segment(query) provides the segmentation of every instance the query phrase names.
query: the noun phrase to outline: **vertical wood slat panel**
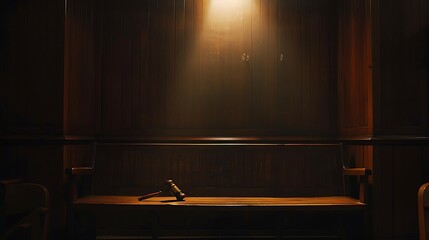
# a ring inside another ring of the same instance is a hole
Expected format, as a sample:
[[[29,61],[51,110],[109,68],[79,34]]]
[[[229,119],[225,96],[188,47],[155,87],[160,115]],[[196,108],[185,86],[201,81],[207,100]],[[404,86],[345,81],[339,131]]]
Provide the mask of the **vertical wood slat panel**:
[[[130,60],[130,73],[129,78],[132,79],[131,93],[131,106],[132,116],[131,126],[133,129],[137,128],[141,128],[148,124],[145,114],[142,113],[142,110],[147,109],[146,105],[148,101],[147,97],[151,94],[145,90],[150,84],[150,69],[147,67],[150,65],[151,59],[149,54],[152,42],[155,41],[151,38],[150,31],[150,20],[151,14],[150,1],[134,1],[131,7],[132,14],[128,14],[129,22],[138,24],[134,25],[130,24],[130,31],[133,32],[128,38],[132,38],[135,42],[129,40],[128,50],[131,54]],[[139,10],[144,8],[144,11]]]
[[[58,134],[62,132],[63,122],[63,82],[58,80],[63,78],[64,51],[64,2],[44,0],[39,2],[27,1],[16,2],[2,1],[0,5],[1,22],[0,53],[0,78],[2,82],[2,87],[0,91],[0,130],[7,134]]]
[[[373,189],[373,208],[374,239],[418,239],[417,208],[417,196],[418,188],[424,183],[428,181],[427,154],[428,149],[426,145],[416,144],[399,145],[397,144],[388,144],[384,145],[374,145],[374,167],[373,174],[374,178]],[[402,219],[408,219],[405,223]]]
[[[311,31],[312,23],[314,17],[312,14],[312,6],[313,2],[309,0],[303,0],[301,9],[302,15],[302,50],[302,60],[301,65],[302,71],[301,78],[302,84],[302,88],[301,99],[302,109],[309,109],[309,111],[303,111],[303,127],[309,129],[313,130],[309,120],[304,119],[310,119],[311,115],[310,115],[313,108],[311,104],[311,99],[312,95],[311,88],[312,81],[311,76],[311,56],[312,44],[312,35]]]
[[[374,185],[373,190],[375,194],[373,201],[373,212],[374,236],[375,239],[386,239],[392,236],[393,230],[393,221],[394,217],[393,212],[393,189],[391,184],[393,179],[393,164],[390,163],[393,158],[392,153],[387,146],[383,148],[374,148]]]
[[[395,148],[393,153],[394,157],[394,161],[392,164],[394,169],[393,172],[394,177],[393,179],[392,186],[394,186],[393,193],[393,206],[395,218],[393,222],[393,236],[410,237],[414,237],[418,230],[417,213],[413,210],[417,209],[417,205],[416,196],[422,181],[422,177],[420,174],[416,174],[417,170],[422,168],[422,146],[401,146]],[[407,162],[405,165],[402,161],[407,158]],[[409,219],[411,220],[404,223],[403,219]]]
[[[266,59],[268,66],[266,66],[268,75],[260,79],[255,79],[258,81],[262,81],[265,93],[262,97],[263,101],[265,104],[261,110],[261,115],[264,116],[263,126],[273,126],[275,122],[275,113],[278,107],[276,99],[278,93],[274,90],[278,89],[278,30],[279,32],[278,25],[279,0],[268,0],[268,24],[264,27],[268,28],[267,43],[268,43],[266,51],[267,51],[267,59]]]
[[[296,89],[299,85],[299,81],[292,76],[293,70],[296,63],[295,58],[294,43],[294,32],[295,26],[294,22],[295,12],[295,8],[294,1],[279,1],[279,9],[284,9],[279,12],[278,20],[279,38],[278,44],[279,48],[278,54],[282,56],[278,56],[280,61],[279,66],[279,75],[278,94],[279,98],[278,109],[278,118],[277,125],[282,125],[286,128],[292,128],[298,124],[299,120],[299,111],[297,102],[293,100],[297,99],[296,93],[300,92]],[[291,115],[287,113],[294,112],[298,114]]]
[[[201,128],[203,121],[203,109],[201,100],[202,98],[202,90],[203,88],[201,84],[204,74],[204,70],[203,66],[199,65],[198,63],[202,64],[204,62],[203,53],[203,47],[202,40],[204,36],[204,21],[203,6],[205,2],[194,0],[193,24],[194,28],[194,41],[193,50],[191,55],[192,59],[191,63],[188,67],[189,72],[194,72],[194,79],[191,83],[194,87],[193,94],[194,98],[190,100],[193,102],[193,114],[191,118],[194,120],[191,124],[196,128]],[[198,67],[192,68],[192,66],[200,66]]]
[[[143,22],[142,24],[146,24],[147,28],[147,34],[142,36],[146,40],[144,40],[147,51],[142,53],[145,57],[147,64],[140,67],[143,69],[144,73],[142,82],[139,87],[140,91],[141,102],[137,110],[139,114],[137,118],[140,121],[135,124],[139,127],[137,128],[154,127],[155,121],[153,120],[157,118],[158,113],[152,109],[156,102],[157,104],[158,88],[152,83],[151,79],[154,79],[160,83],[159,74],[155,71],[150,70],[154,68],[160,63],[160,52],[161,50],[159,45],[160,37],[159,21],[158,17],[159,5],[159,1],[150,0],[145,3],[148,9],[147,14],[147,23]],[[153,114],[147,114],[147,112],[151,112]],[[159,104],[160,107],[163,104]]]
[[[165,91],[166,103],[167,103],[164,117],[168,120],[165,127],[170,128],[175,126],[171,124],[174,124],[177,119],[174,113],[176,96],[175,89],[178,83],[178,79],[176,75],[176,68],[175,64],[177,63],[175,48],[176,50],[176,26],[177,22],[176,15],[176,1],[174,0],[172,1],[166,1],[166,8],[165,12],[166,22],[166,30],[165,49],[166,47],[165,56],[165,62],[163,66],[163,70],[166,71],[166,80]]]
[[[113,5],[110,1],[106,1],[103,7],[104,11],[103,12],[103,57],[102,61],[103,65],[102,67],[103,71],[102,78],[103,79],[102,86],[102,116],[101,120],[102,132],[106,129],[114,130],[120,126],[126,127],[125,123],[122,123],[122,104],[121,94],[122,90],[121,79],[123,79],[120,73],[119,63],[123,63],[122,54],[122,44],[118,36],[122,36],[121,28],[118,24],[122,18],[116,15],[123,11],[120,7]],[[123,125],[119,125],[121,122]]]
[[[339,92],[338,96],[339,110],[339,125],[340,133],[343,137],[372,135],[372,72],[370,68],[372,64],[371,60],[372,52],[371,38],[370,5],[370,1],[360,1],[350,0],[350,1],[340,1],[339,42],[339,73],[338,86]]]
[[[427,63],[428,53],[426,44],[428,39],[427,32],[428,25],[427,21],[428,13],[426,12],[425,3],[420,0],[415,0],[413,1],[407,1],[403,9],[405,10],[404,23],[404,46],[402,50],[404,55],[403,61],[404,71],[404,85],[406,85],[405,90],[403,88],[401,91],[404,101],[404,114],[399,115],[402,117],[401,126],[408,127],[416,127],[425,129],[427,124],[427,77],[428,79],[427,70],[428,65]],[[411,106],[407,104],[411,102],[415,104]],[[413,79],[415,81],[410,81],[409,79]]]
[[[186,114],[182,114],[182,128],[185,124],[188,126],[194,126],[198,123],[196,122],[197,117],[195,113],[198,98],[196,96],[197,88],[198,90],[196,79],[196,71],[192,71],[192,66],[196,66],[197,60],[195,59],[198,39],[198,33],[196,30],[196,11],[195,0],[186,0],[184,4],[185,4],[184,28],[185,28],[184,32],[183,67],[183,77],[184,81],[182,89],[182,97],[184,100],[182,104],[186,110]]]
[[[293,78],[299,83],[292,89],[296,89],[297,95],[297,99],[295,101],[298,109],[304,109],[303,101],[302,100],[304,96],[302,95],[306,92],[304,90],[303,71],[304,73],[303,64],[303,55],[304,50],[303,41],[303,18],[304,20],[303,11],[303,1],[295,0],[294,23],[294,54],[295,60],[294,58],[296,64],[293,65],[296,70],[297,71],[293,71]],[[304,122],[304,117],[305,111],[297,111],[297,115],[299,116],[298,121],[298,126],[300,126],[299,122]]]
[[[379,28],[379,43],[380,63],[382,63],[377,81],[379,81],[377,88],[379,101],[380,106],[376,106],[379,112],[375,123],[377,134],[388,135],[392,134],[413,135],[423,135],[427,133],[427,70],[427,57],[428,53],[427,48],[427,1],[413,0],[411,1],[399,1],[395,4],[391,4],[387,1],[379,1],[379,8],[384,10],[379,12],[380,25]]]
[[[257,91],[253,90],[252,99],[252,106],[254,110],[252,117],[253,118],[252,125],[256,127],[259,127],[263,125],[263,117],[265,112],[264,107],[263,100],[266,96],[267,92],[266,88],[263,83],[262,79],[269,75],[268,69],[269,63],[267,53],[268,46],[270,45],[267,38],[269,30],[268,15],[269,17],[268,6],[268,0],[261,0],[253,5],[259,4],[258,9],[253,9],[252,16],[253,19],[252,26],[252,84],[254,89],[258,89]]]
[[[167,98],[168,72],[171,70],[166,68],[165,71],[160,71],[161,73],[159,89],[160,95],[157,103],[152,106],[152,111],[157,112],[159,117],[155,120],[160,122],[156,126],[159,128],[165,128],[167,125],[168,119],[165,114],[166,114],[168,105]],[[159,1],[158,13],[160,22],[158,31],[161,33],[159,50],[158,54],[162,56],[158,66],[166,66],[167,58],[167,50],[166,46],[168,37],[167,36],[167,10],[166,12],[167,6],[167,0]],[[157,69],[158,67],[153,68]]]
[[[91,144],[74,144],[70,145],[65,145],[64,148],[64,166],[65,168],[76,167],[89,167],[93,166],[94,160],[94,153],[95,147]]]
[[[95,9],[96,4],[95,1],[84,1],[74,0],[68,2],[65,29],[65,47],[64,82],[65,86],[64,119],[64,133],[70,135],[89,135],[94,134],[97,128],[97,124],[99,111],[99,104],[98,83],[96,77],[97,66],[96,64],[98,47],[95,44],[95,31],[98,27],[96,18],[101,16]]]
[[[140,110],[142,123],[141,127],[145,127],[152,128],[156,127],[158,122],[159,116],[159,112],[155,110],[153,106],[157,105],[159,109],[162,109],[163,103],[160,99],[161,72],[150,70],[154,69],[161,64],[162,54],[163,50],[160,45],[162,28],[160,26],[160,13],[159,15],[161,1],[151,0],[149,3],[149,13],[150,17],[149,22],[149,34],[148,38],[150,38],[149,49],[149,53],[148,53],[150,60],[147,68],[149,73],[146,80],[149,84],[142,84],[141,89],[142,87],[143,97],[146,101],[143,101],[142,105]],[[158,86],[152,82],[148,80],[153,79],[158,82]],[[149,111],[152,114],[148,114]]]

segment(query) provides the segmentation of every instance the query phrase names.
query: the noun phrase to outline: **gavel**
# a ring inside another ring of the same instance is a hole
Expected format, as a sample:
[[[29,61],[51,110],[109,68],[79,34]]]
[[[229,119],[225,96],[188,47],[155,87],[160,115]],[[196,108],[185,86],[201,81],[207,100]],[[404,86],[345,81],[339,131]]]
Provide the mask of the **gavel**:
[[[166,180],[164,186],[164,190],[159,191],[147,194],[142,196],[138,198],[139,201],[160,195],[161,193],[165,191],[169,191],[173,196],[175,196],[178,201],[183,201],[186,196],[185,193],[182,192],[172,180]]]

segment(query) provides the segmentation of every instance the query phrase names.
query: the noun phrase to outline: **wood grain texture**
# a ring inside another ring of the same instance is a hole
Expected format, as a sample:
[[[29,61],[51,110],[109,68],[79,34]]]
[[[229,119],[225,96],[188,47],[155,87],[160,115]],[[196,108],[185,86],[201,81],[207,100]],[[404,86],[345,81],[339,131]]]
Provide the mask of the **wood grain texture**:
[[[94,135],[99,127],[100,86],[99,71],[100,56],[102,44],[98,36],[102,30],[99,24],[101,21],[101,10],[97,10],[97,0],[88,1],[72,0],[66,2],[67,13],[65,19],[65,24],[64,71],[64,128],[63,130],[64,134],[89,136]]]
[[[61,133],[63,116],[62,117],[63,89],[63,49],[64,45],[63,34],[64,4],[60,1],[45,0],[40,2],[24,1],[1,1],[0,6],[0,33],[0,77],[1,81],[0,94],[0,132],[7,134],[56,134]]]
[[[428,164],[426,160],[428,155],[428,147],[421,145],[408,145],[404,146],[398,145],[383,145],[379,146],[374,146],[374,164],[373,205],[374,239],[390,239],[394,238],[403,239],[418,239],[417,206],[417,193],[419,188],[423,183],[428,181]],[[406,218],[411,220],[405,222],[402,220]]]
[[[241,10],[224,18],[210,19],[210,0],[163,0],[91,1],[69,0],[66,7],[64,1],[43,0],[39,1],[0,1],[0,131],[3,140],[9,138],[20,146],[1,145],[1,177],[24,177],[47,185],[53,196],[53,213],[59,226],[64,223],[62,185],[64,167],[88,164],[92,158],[92,146],[47,140],[46,136],[69,134],[124,137],[130,139],[160,139],[164,141],[185,136],[205,137],[210,136],[252,136],[272,142],[285,139],[290,142],[312,136],[316,139],[336,139],[337,126],[341,138],[367,136],[410,135],[427,136],[427,60],[428,56],[427,31],[429,6],[426,0],[372,0],[369,19],[368,1],[294,0],[255,0],[242,2]],[[295,186],[316,193],[320,186],[310,186],[311,182],[323,176],[302,171],[308,163],[322,170],[332,152],[296,149],[276,150],[251,150],[243,148],[197,149],[158,148],[144,149],[116,146],[100,154],[108,164],[105,178],[112,191],[149,191],[166,178],[177,179],[179,185],[203,195],[223,193],[264,195],[287,194]],[[358,144],[349,147],[348,157],[354,165],[374,168],[373,190],[374,230],[375,239],[416,239],[415,188],[428,179],[427,146],[402,139],[387,142],[375,140],[364,146]],[[31,134],[31,141],[14,139],[24,134]],[[250,61],[243,64],[240,56],[249,53]],[[366,67],[373,59],[372,76]],[[318,183],[329,187],[329,178]],[[285,169],[286,176],[281,175],[279,169]],[[284,54],[284,61],[280,61],[280,54]],[[403,218],[412,219],[404,223]]]
[[[74,203],[76,213],[91,214],[97,218],[96,232],[101,235],[116,235],[122,232],[122,236],[129,235],[165,237],[187,238],[191,237],[224,239],[237,238],[243,239],[256,238],[262,239],[284,237],[314,238],[324,236],[335,239],[348,233],[347,239],[363,239],[362,228],[358,227],[350,227],[353,223],[362,221],[361,215],[367,207],[353,199],[345,197],[295,198],[227,197],[214,198],[210,197],[190,197],[182,201],[171,201],[171,197],[159,197],[137,202],[137,196],[94,196],[85,198]],[[122,219],[112,225],[112,214],[117,219]],[[339,230],[338,220],[344,229]]]
[[[91,143],[82,143],[84,144],[72,143],[74,144],[70,144],[64,145],[64,161],[63,159],[64,165],[64,169],[74,167],[92,167],[94,162],[94,158],[96,153],[95,150],[95,146]]]
[[[277,207],[284,208],[284,210],[291,209],[304,209],[314,207],[325,208],[335,210],[341,210],[356,208],[356,210],[362,209],[366,205],[352,198],[342,196],[324,197],[308,197],[304,198],[294,197],[287,198],[259,197],[188,197],[181,201],[174,201],[174,197],[156,197],[148,199],[142,201],[138,201],[138,196],[88,196],[77,200],[73,203],[78,209],[80,206],[91,205],[110,205],[137,206],[141,207],[150,206],[154,206],[163,207],[161,206],[189,207],[189,208],[202,206],[211,207]]]
[[[338,71],[339,75],[338,82],[338,109],[339,121],[338,125],[341,137],[356,137],[369,136],[373,134],[373,112],[372,108],[373,104],[372,99],[373,94],[372,85],[372,42],[371,1],[361,1],[350,0],[346,1],[340,1],[339,12],[339,26]]]
[[[95,167],[95,193],[103,195],[113,195],[117,194],[136,195],[159,191],[164,181],[171,178],[189,196],[314,196],[339,195],[343,194],[342,177],[342,168],[337,145],[317,146],[299,146],[255,145],[250,146],[230,145],[200,145],[196,144],[184,145],[161,145],[152,146],[102,145],[98,146]],[[331,171],[336,168],[338,172]]]
[[[393,4],[389,1],[381,0],[377,2],[378,11],[375,16],[379,17],[378,36],[375,51],[378,51],[379,57],[379,67],[375,86],[378,87],[374,90],[377,94],[374,112],[374,130],[376,135],[389,135],[393,134],[414,135],[427,135],[427,93],[428,89],[427,82],[427,59],[428,55],[427,44],[427,36],[428,17],[427,1],[415,0],[409,1],[401,0],[397,1]]]

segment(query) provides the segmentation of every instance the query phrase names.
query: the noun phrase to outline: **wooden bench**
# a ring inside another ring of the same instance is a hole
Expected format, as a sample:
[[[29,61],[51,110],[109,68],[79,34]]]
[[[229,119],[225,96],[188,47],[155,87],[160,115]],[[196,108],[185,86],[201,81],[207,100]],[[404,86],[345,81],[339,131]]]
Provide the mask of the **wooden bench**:
[[[364,168],[345,168],[342,162],[340,144],[238,144],[234,145],[218,144],[203,145],[199,144],[98,144],[94,167],[74,167],[66,170],[71,188],[70,209],[71,232],[74,239],[83,239],[82,235],[88,235],[92,238],[111,236],[130,236],[144,238],[169,238],[173,239],[202,238],[298,238],[320,237],[324,239],[364,239],[368,237],[367,205],[365,200],[367,179],[372,171]],[[167,194],[139,201],[137,197],[160,189],[154,181],[160,183],[171,177],[188,196],[182,201],[177,201],[175,197]],[[357,176],[359,181],[359,195],[354,198],[347,195],[345,176]],[[86,177],[92,179],[92,194],[79,194],[79,180]],[[190,178],[186,181],[182,174]]]

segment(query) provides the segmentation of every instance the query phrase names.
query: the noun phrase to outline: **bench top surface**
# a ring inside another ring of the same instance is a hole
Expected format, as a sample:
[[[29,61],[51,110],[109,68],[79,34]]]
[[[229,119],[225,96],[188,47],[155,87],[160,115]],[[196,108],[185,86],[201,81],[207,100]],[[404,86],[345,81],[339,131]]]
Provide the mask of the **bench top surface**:
[[[354,209],[366,206],[367,205],[356,199],[344,196],[320,197],[288,197],[284,198],[280,197],[188,197],[183,201],[176,201],[174,197],[155,197],[139,201],[137,196],[116,196],[94,195],[81,198],[74,202],[74,207],[84,207],[109,205],[128,206],[149,206],[156,207],[171,206],[194,207],[204,206],[209,207],[270,207],[293,208],[311,207],[322,208],[349,208]]]

